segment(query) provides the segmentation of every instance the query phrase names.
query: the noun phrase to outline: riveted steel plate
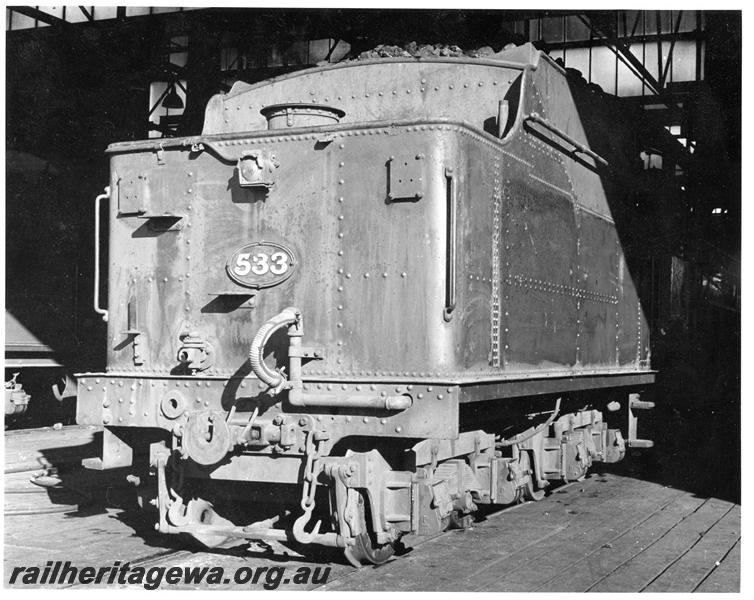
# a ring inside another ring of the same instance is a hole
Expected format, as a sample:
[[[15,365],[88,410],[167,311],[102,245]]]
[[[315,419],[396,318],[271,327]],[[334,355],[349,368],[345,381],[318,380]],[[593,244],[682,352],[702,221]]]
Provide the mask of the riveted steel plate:
[[[454,119],[468,123],[481,130],[487,120],[497,115],[499,99],[503,98],[511,84],[520,74],[525,64],[453,58],[418,60],[412,58],[390,61],[348,61],[322,68],[315,68],[252,85],[240,82],[226,95],[218,95],[211,99],[206,112],[204,133],[224,133],[267,129],[267,122],[260,109],[276,104],[296,102],[328,104],[345,112],[340,123],[361,123],[379,118],[392,121],[410,119]]]
[[[400,411],[348,408],[320,408],[312,407],[296,410],[285,403],[285,395],[274,398],[266,394],[267,386],[253,378],[233,379],[186,377],[132,377],[103,373],[78,375],[77,423],[82,424],[159,428],[170,431],[196,414],[227,414],[234,405],[237,413],[250,413],[256,408],[269,419],[276,414],[292,415],[294,423],[300,416],[309,415],[316,429],[330,432],[330,442],[349,435],[410,438],[430,437],[452,439],[458,435],[458,387],[453,385],[425,385],[411,382],[391,383],[355,383],[342,380],[324,382],[308,381],[304,384],[306,393],[331,397],[341,394],[344,398],[355,393],[372,394],[376,397],[407,394],[413,397],[412,407]],[[161,408],[163,397],[179,394],[183,398],[185,410],[178,418],[164,415]]]

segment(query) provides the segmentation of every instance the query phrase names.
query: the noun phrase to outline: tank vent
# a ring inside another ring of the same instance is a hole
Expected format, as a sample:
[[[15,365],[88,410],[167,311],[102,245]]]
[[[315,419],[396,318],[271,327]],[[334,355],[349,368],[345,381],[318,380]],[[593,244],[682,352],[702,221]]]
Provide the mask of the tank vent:
[[[259,112],[267,119],[269,129],[283,129],[291,127],[310,127],[337,124],[346,113],[342,110],[325,105],[296,103],[268,105]]]

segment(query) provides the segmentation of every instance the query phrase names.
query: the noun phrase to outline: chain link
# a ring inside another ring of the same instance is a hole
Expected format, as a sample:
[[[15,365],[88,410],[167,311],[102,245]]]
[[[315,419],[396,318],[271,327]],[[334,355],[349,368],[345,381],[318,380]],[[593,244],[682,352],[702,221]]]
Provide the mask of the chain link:
[[[321,469],[319,462],[320,454],[319,455],[318,441],[314,439],[314,431],[310,431],[307,436],[306,447],[306,462],[303,481],[302,492],[301,506],[303,510],[308,512],[312,510],[315,502],[314,498],[315,496],[317,484],[317,477]]]

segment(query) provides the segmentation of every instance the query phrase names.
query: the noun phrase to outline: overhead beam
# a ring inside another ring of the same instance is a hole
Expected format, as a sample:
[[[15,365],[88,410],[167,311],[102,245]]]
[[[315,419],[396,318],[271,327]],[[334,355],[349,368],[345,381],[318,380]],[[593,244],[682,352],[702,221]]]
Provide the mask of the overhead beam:
[[[337,37],[334,38],[332,37],[328,39],[332,39],[334,43],[333,43],[331,47],[329,47],[328,52],[325,59],[329,62],[335,49],[336,49],[341,40]]]
[[[8,8],[12,11],[26,16],[49,25],[69,25],[68,22],[60,18],[35,8],[26,6],[13,6]]]
[[[586,40],[580,40],[549,42],[543,42],[548,49],[558,50],[562,49],[585,48],[605,45],[605,37],[594,37]],[[699,39],[699,34],[695,32],[682,32],[678,31],[677,35],[672,33],[665,33],[661,35],[662,42],[671,42],[675,39],[677,42],[684,41],[695,41]],[[653,34],[649,35],[631,35],[621,36],[621,40],[630,48],[635,44],[647,43],[656,41],[657,36]]]
[[[78,7],[82,13],[87,19],[89,22],[94,21],[94,19],[93,12],[89,12],[84,6],[80,6]]]

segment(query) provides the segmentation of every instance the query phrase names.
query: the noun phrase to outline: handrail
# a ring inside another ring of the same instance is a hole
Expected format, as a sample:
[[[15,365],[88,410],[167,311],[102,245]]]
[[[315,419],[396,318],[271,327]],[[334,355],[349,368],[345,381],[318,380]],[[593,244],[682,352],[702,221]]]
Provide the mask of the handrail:
[[[532,121],[539,124],[552,133],[574,146],[574,152],[585,154],[604,166],[609,166],[608,161],[598,154],[593,151],[582,143],[577,141],[565,132],[534,111],[525,117],[525,121]]]
[[[456,245],[457,221],[457,194],[456,183],[452,168],[446,168],[445,172],[446,180],[447,209],[446,272],[446,289],[445,306],[443,314],[444,320],[448,323],[452,318],[452,314],[456,307],[456,271],[457,249]]]
[[[95,312],[102,315],[102,320],[107,323],[109,316],[109,311],[100,307],[99,302],[100,268],[100,214],[101,200],[110,197],[110,187],[106,186],[103,194],[98,195],[95,200],[95,258],[94,296],[93,303]]]

